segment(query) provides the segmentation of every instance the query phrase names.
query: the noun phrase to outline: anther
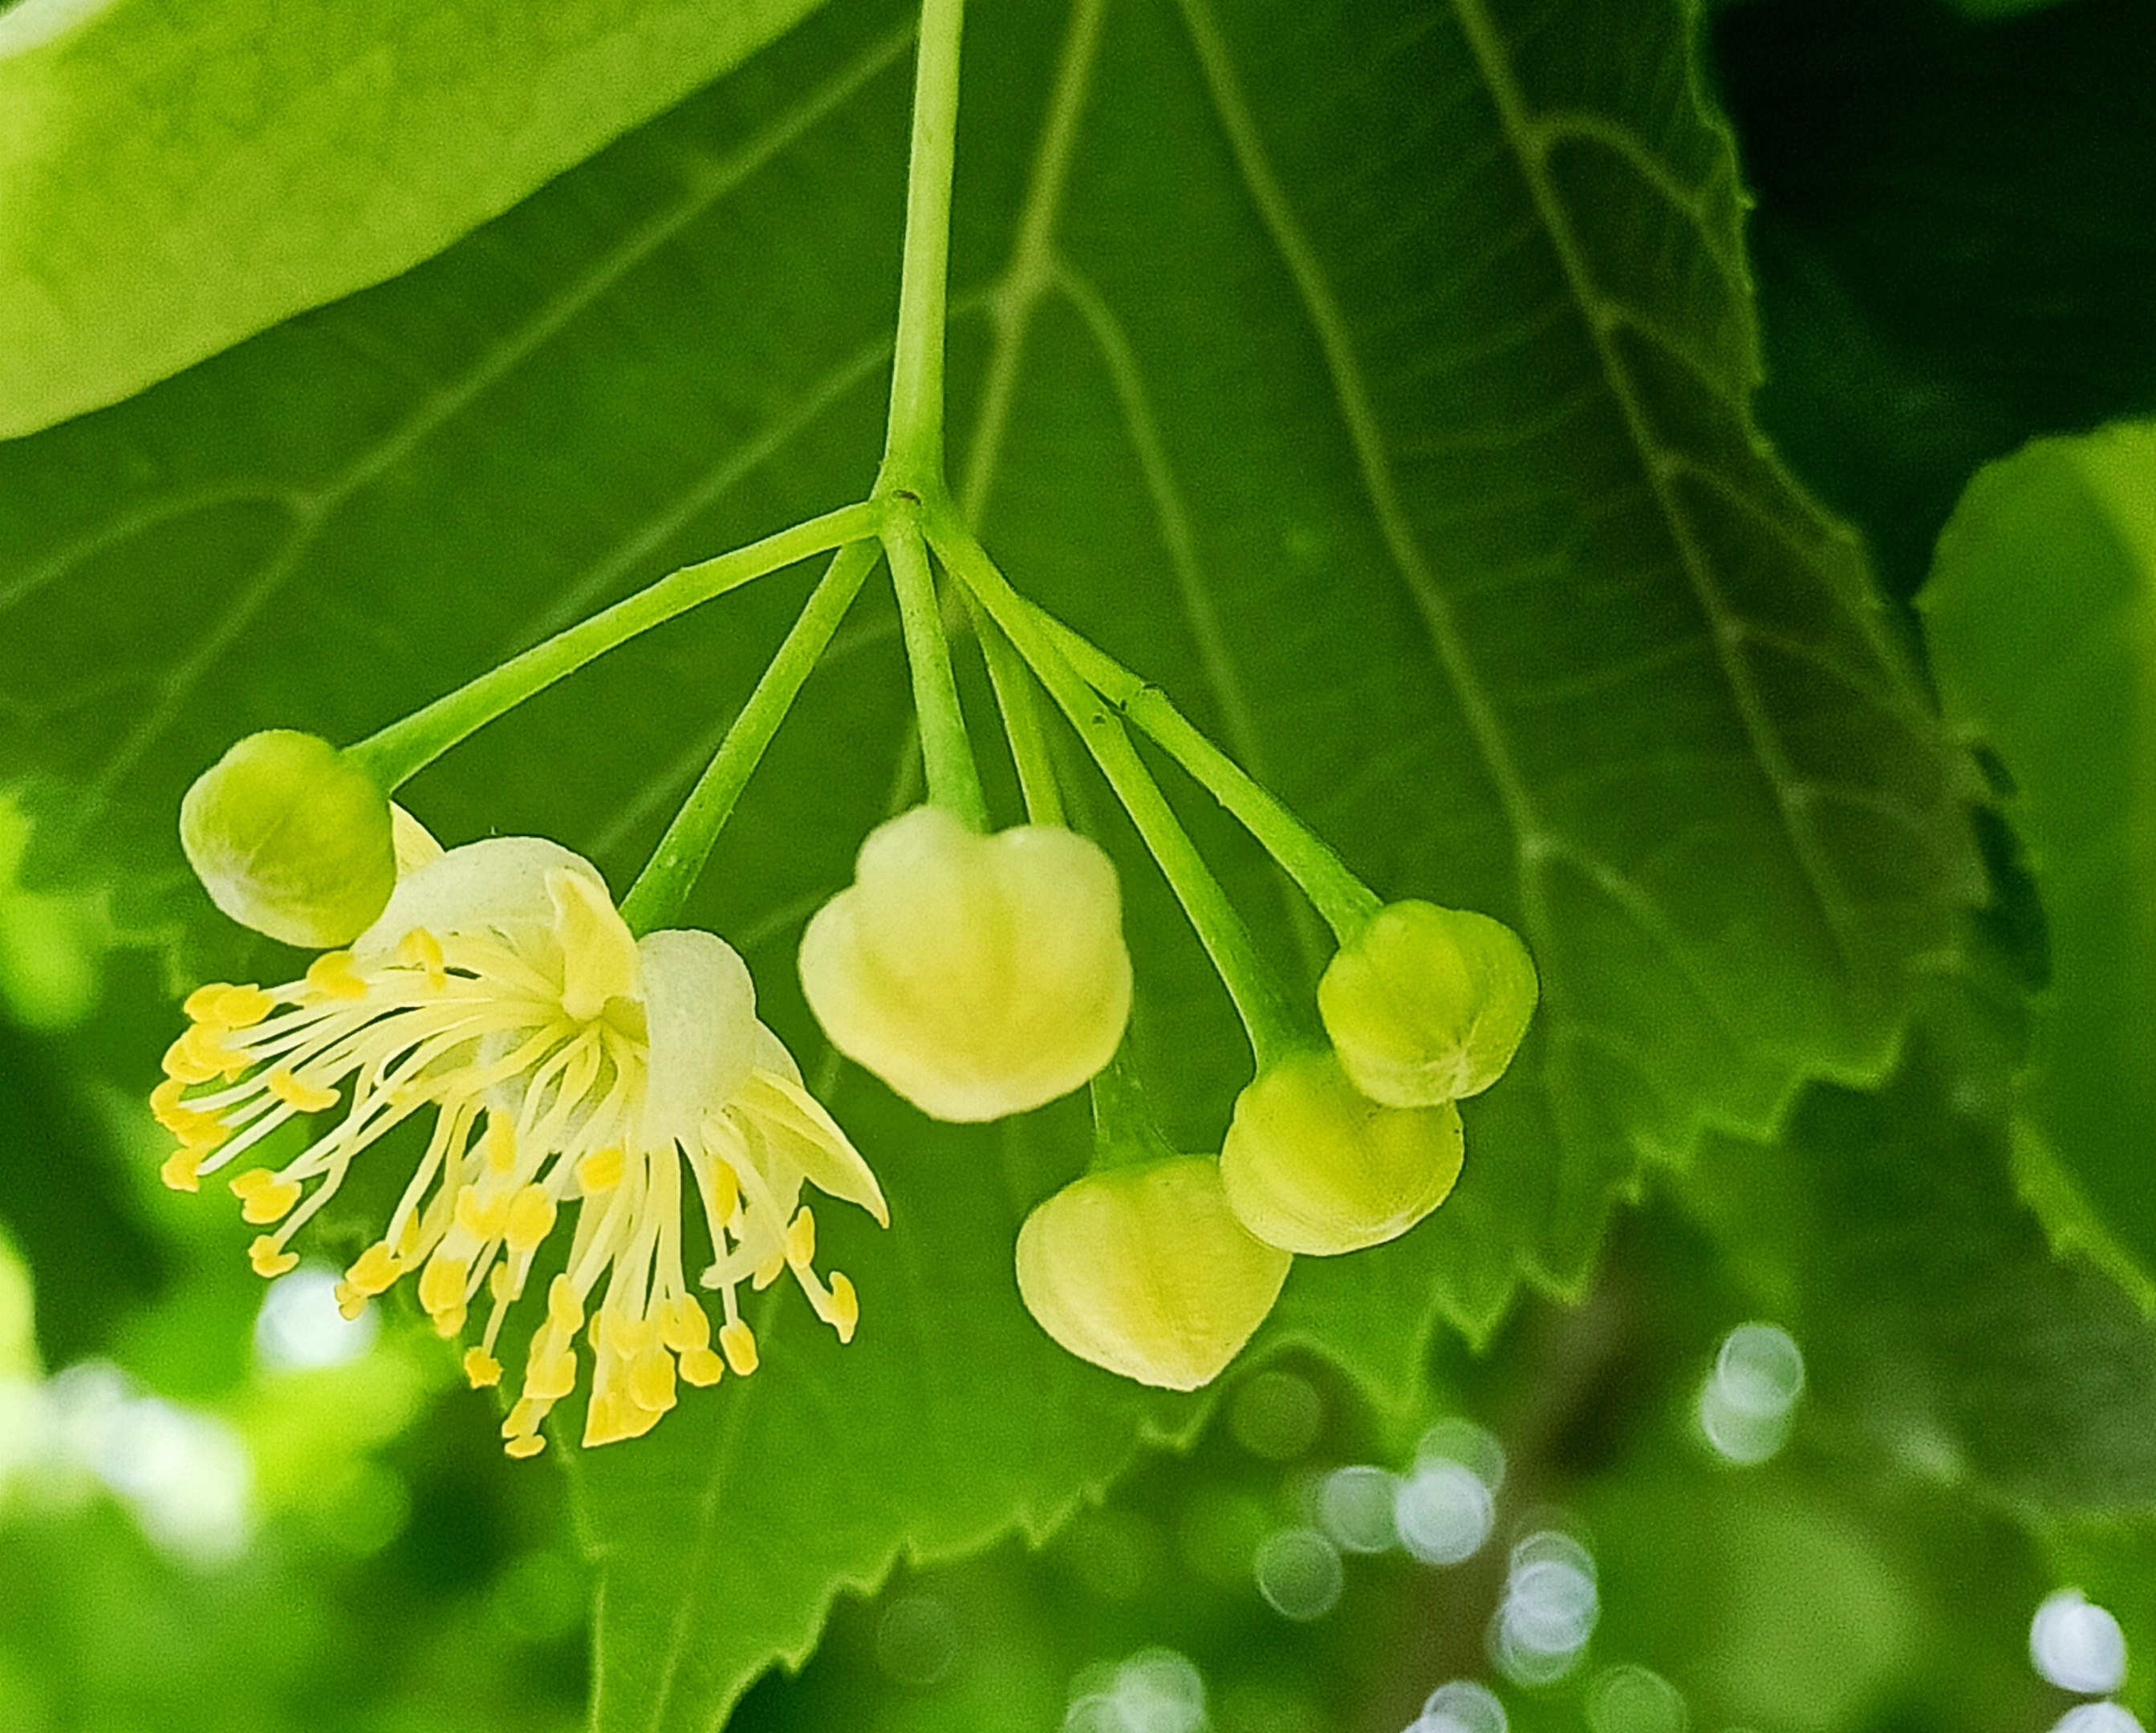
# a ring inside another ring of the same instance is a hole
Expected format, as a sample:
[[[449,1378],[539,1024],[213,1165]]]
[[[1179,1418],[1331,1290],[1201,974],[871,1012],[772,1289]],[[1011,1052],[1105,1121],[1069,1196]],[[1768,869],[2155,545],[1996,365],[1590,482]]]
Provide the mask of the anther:
[[[265,1278],[273,1278],[287,1273],[296,1267],[300,1261],[298,1254],[282,1250],[275,1236],[263,1235],[252,1241],[249,1249],[249,1262],[256,1274]]]
[[[738,1376],[746,1377],[756,1371],[758,1362],[757,1349],[751,1328],[743,1321],[736,1318],[723,1325],[719,1333],[720,1346],[726,1362]]]

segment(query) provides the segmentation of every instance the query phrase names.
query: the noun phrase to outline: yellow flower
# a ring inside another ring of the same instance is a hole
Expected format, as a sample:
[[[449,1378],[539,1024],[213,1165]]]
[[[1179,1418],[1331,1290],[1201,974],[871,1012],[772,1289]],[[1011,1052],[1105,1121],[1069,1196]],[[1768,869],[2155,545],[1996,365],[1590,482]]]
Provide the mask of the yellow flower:
[[[816,913],[803,934],[798,965],[808,1005],[836,1047],[932,1117],[960,1122],[988,1120],[1034,1108],[1076,1089],[1104,1068],[1121,1038],[1131,1007],[1132,968],[1122,932],[1119,887],[1113,864],[1091,840],[1058,827],[1026,825],[983,837],[941,809],[922,806],[877,828],[860,850],[856,881]]]
[[[415,1112],[434,1110],[433,1134],[382,1233],[346,1270],[338,1296],[348,1314],[413,1271],[419,1300],[443,1336],[457,1334],[482,1289],[490,1304],[481,1338],[464,1359],[475,1386],[499,1382],[496,1338],[565,1206],[577,1212],[564,1268],[552,1278],[504,1434],[513,1457],[538,1452],[541,1420],[577,1383],[579,1330],[594,1356],[586,1445],[641,1435],[675,1402],[676,1377],[699,1386],[755,1369],[757,1347],[737,1304],[741,1284],[762,1288],[789,1268],[819,1317],[850,1341],[859,1315],[851,1283],[814,1271],[814,1218],[798,1197],[805,1181],[888,1222],[877,1182],[842,1131],[805,1090],[787,1049],[755,1018],[753,987],[739,956],[710,933],[670,930],[634,940],[590,864],[550,842],[509,837],[453,849],[401,877],[382,915],[346,949],[324,953],[299,981],[278,987],[208,985],[186,1001],[191,1026],[167,1053],[153,1109],[181,1144],[163,1167],[167,1184],[193,1191],[202,1175],[228,1168],[246,1219],[269,1228],[250,1248],[254,1268],[268,1277],[293,1266],[292,1234],[333,1196],[358,1152]],[[685,1166],[714,1256],[701,1282],[721,1295],[718,1331],[684,1279]],[[292,1117],[341,1110],[334,1125],[280,1168],[245,1166],[244,1155]]]

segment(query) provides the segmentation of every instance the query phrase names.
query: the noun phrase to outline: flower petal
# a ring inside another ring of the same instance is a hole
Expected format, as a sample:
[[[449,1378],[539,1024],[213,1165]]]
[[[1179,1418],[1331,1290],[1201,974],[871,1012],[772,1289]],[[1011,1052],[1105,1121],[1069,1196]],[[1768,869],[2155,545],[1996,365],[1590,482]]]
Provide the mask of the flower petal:
[[[872,1172],[835,1121],[798,1082],[778,1072],[759,1069],[752,1073],[733,1099],[734,1111],[750,1119],[781,1156],[797,1166],[810,1182],[829,1195],[866,1209],[881,1226],[889,1227],[889,1211]]]
[[[654,1142],[693,1140],[706,1119],[720,1112],[747,1079],[758,1058],[754,989],[748,970],[737,952],[716,936],[696,930],[667,930],[649,935],[637,945],[649,1039],[649,1078],[644,1115],[645,1137]]]
[[[521,946],[537,931],[552,947],[556,906],[547,886],[550,872],[571,871],[603,888],[603,880],[590,862],[542,838],[490,838],[453,849],[399,879],[382,915],[352,944],[353,955],[363,965],[395,951],[408,932],[419,928],[438,934],[490,930]]]
[[[611,998],[635,998],[638,995],[638,951],[635,939],[616,910],[603,883],[563,868],[548,871],[545,885],[554,911],[553,930],[562,957],[562,1008],[571,1018],[583,1022],[599,1016]]]

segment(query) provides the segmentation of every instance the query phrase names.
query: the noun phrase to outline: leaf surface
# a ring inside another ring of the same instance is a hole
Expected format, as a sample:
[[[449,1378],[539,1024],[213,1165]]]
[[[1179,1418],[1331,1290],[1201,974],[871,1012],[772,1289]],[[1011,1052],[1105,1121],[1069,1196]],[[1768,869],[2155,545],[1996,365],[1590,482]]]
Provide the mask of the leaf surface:
[[[1468,1166],[1455,1198],[1414,1234],[1377,1252],[1300,1267],[1254,1353],[1315,1344],[1396,1415],[1412,1411],[1430,1331],[1489,1331],[1522,1279],[1576,1286],[1614,1196],[1717,1125],[1763,1134],[1805,1078],[1876,1076],[1901,1027],[1909,965],[1947,946],[1979,879],[1960,810],[1961,770],[1876,621],[1855,545],[1810,507],[1750,429],[1755,354],[1729,141],[1699,97],[1685,7],[1431,6],[1156,4],[983,8],[970,24],[953,262],[953,479],[1013,580],[1157,682],[1317,825],[1380,891],[1488,910],[1524,932],[1543,973],[1543,1011],[1511,1076],[1468,1106]],[[0,676],[0,767],[35,776],[44,873],[121,862],[136,897],[200,916],[206,967],[239,967],[177,858],[171,817],[187,780],[242,731],[282,724],[351,740],[667,568],[859,496],[874,474],[899,250],[910,18],[883,0],[843,0],[749,66],[397,283],[302,317],[116,408],[0,449],[0,615],[31,649]],[[772,1659],[803,1654],[837,1588],[1012,1529],[1044,1532],[1152,1439],[1185,1435],[1205,1402],[1142,1392],[1060,1356],[1017,1305],[1009,1248],[1024,1212],[1083,1165],[1079,1103],[990,1131],[931,1126],[860,1076],[824,1064],[792,975],[793,944],[874,823],[918,795],[893,610],[880,590],[860,603],[726,833],[691,911],[748,956],[771,1022],[877,1168],[894,1208],[890,1233],[833,1206],[819,1235],[863,1295],[861,1337],[842,1354],[779,1292],[762,1367],[577,1466],[585,1532],[603,1561],[598,1726],[706,1730]],[[624,885],[741,702],[803,591],[791,575],[661,629],[476,736],[403,797],[444,838],[538,832],[586,851]],[[1074,772],[1073,799],[1123,864],[1140,1069],[1178,1148],[1215,1149],[1250,1060],[1193,939],[1097,785]],[[1284,971],[1306,984],[1324,953],[1268,866],[1201,796],[1164,771],[1197,838]],[[990,755],[991,797],[1014,817],[1009,772]]]
[[[817,0],[567,0],[539,8],[495,0],[375,0],[365,6],[256,0],[176,10],[143,0],[25,0],[0,18],[0,438],[21,434],[118,399],[287,317],[405,270],[743,59],[804,16]]]

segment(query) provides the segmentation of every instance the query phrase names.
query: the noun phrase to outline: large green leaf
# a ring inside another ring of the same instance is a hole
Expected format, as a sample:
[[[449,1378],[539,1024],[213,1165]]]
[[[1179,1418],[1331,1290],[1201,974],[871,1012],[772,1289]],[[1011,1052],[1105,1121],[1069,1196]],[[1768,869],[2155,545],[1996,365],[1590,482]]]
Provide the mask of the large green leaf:
[[[2010,813],[2025,839],[2046,917],[2051,971],[2021,1092],[2020,1151],[2026,1181],[2061,1236],[2123,1270],[2145,1299],[2156,1299],[2156,1194],[2148,1185],[2148,1151],[2156,1146],[2156,425],[2120,426],[2080,438],[2042,440],[1977,475],[1942,538],[1932,578],[1919,599],[1948,712],[1999,755],[2011,781]]]
[[[817,0],[560,0],[540,8],[499,0],[373,0],[363,6],[239,0],[176,11],[146,0],[23,0],[0,18],[0,438],[20,434],[118,399],[299,311],[391,276],[429,255],[747,56],[805,15]]]
[[[1064,12],[1043,3],[982,9],[969,38],[954,261],[956,449],[985,536],[1018,582],[1163,685],[1318,824],[1380,890],[1489,909],[1525,932],[1543,970],[1544,1011],[1511,1078],[1469,1106],[1470,1161],[1455,1198],[1394,1247],[1297,1269],[1265,1343],[1316,1343],[1404,1413],[1435,1320],[1486,1332],[1522,1277],[1572,1286],[1643,1155],[1679,1160],[1710,1124],[1763,1134],[1806,1077],[1873,1078],[1894,1046],[1911,961],[1946,947],[1979,881],[1960,812],[1957,764],[1876,625],[1855,546],[1806,504],[1749,428],[1755,357],[1729,143],[1697,93],[1689,8],[1142,4]],[[902,203],[909,18],[890,0],[846,0],[725,82],[403,280],[289,324],[126,404],[0,449],[0,605],[18,654],[0,679],[0,768],[34,772],[44,872],[104,878],[204,915],[171,839],[179,792],[237,733],[276,723],[352,738],[644,577],[859,494],[873,473]],[[579,1464],[586,1530],[603,1561],[600,1725],[703,1728],[773,1655],[800,1653],[835,1587],[1018,1526],[1039,1533],[1116,1472],[1144,1435],[1182,1433],[1203,1402],[1148,1395],[1060,1356],[1019,1309],[1009,1259],[1017,1222],[1084,1158],[1075,1106],[986,1133],[927,1125],[860,1076],[825,1069],[824,1092],[886,1178],[891,1232],[831,1212],[824,1239],[865,1296],[860,1340],[841,1354],[781,1296],[762,1370]],[[803,587],[782,578],[657,633],[485,732],[411,786],[409,802],[447,838],[536,830],[588,850],[623,884],[749,685]],[[693,911],[750,956],[773,1025],[816,1059],[790,956],[804,915],[845,879],[860,837],[913,787],[892,610],[865,603],[726,834]],[[1215,1147],[1248,1064],[1218,984],[1097,788],[1077,789],[1124,864],[1141,1066],[1180,1146]],[[1268,868],[1200,797],[1192,826],[1282,966],[1306,978],[1318,958]],[[1060,79],[1074,128],[1045,128]]]

